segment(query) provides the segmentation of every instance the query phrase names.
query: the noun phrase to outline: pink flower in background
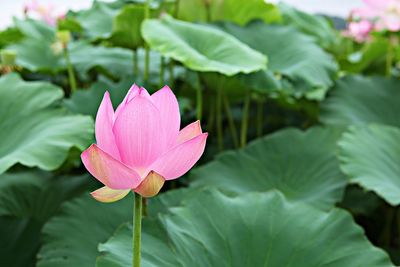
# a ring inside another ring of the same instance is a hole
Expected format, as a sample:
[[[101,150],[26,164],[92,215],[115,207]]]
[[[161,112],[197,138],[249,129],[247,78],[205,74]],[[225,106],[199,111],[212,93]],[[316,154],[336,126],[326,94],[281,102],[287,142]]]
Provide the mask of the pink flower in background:
[[[25,14],[33,16],[33,17],[41,20],[52,26],[55,26],[58,20],[66,18],[65,17],[65,12],[59,12],[57,15],[55,6],[52,4],[45,5],[41,4],[36,0],[33,0],[25,4],[24,9]]]
[[[348,28],[344,33],[344,35],[352,38],[358,42],[363,42],[369,39],[369,35],[371,31],[373,28],[373,24],[367,20],[363,20],[359,22],[351,22],[348,24]]]
[[[363,20],[368,20],[374,24],[374,30],[380,31],[385,30],[396,32],[400,30],[400,0],[364,0],[365,7],[353,10],[351,15],[352,19],[356,21]]]
[[[146,197],[152,196],[158,193],[165,180],[170,180],[178,178],[190,170],[203,154],[208,133],[202,133],[199,121],[193,123],[180,130],[180,116],[178,102],[175,96],[167,85],[150,96],[146,90],[133,85],[122,102],[114,112],[108,91],[105,94],[97,114],[95,130],[97,145],[93,144],[81,154],[83,163],[88,171],[105,186],[93,192],[92,196],[96,199],[103,202],[110,202],[118,200],[125,196],[132,190]]]

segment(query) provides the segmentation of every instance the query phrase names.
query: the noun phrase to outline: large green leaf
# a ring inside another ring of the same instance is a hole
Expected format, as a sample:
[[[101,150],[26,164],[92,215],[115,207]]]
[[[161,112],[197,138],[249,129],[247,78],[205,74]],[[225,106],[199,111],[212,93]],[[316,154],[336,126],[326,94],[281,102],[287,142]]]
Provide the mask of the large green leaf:
[[[323,17],[318,15],[314,15],[300,11],[284,3],[280,3],[279,7],[285,24],[294,26],[301,31],[311,36],[316,39],[319,44],[325,48],[331,48],[337,41],[337,36],[336,36],[333,28],[330,24],[327,19]]]
[[[217,157],[214,161],[192,171],[193,181],[190,186],[199,187],[215,186],[225,191],[241,193],[254,191],[263,192],[272,189],[278,189],[289,199],[310,203],[320,208],[325,209],[331,208],[335,203],[341,199],[347,180],[340,171],[338,162],[336,158],[336,142],[340,135],[340,131],[328,128],[313,128],[305,132],[294,129],[287,129],[255,141],[250,144],[243,150],[226,152]]]
[[[62,208],[62,213],[49,221],[44,227],[42,238],[44,243],[38,255],[37,267],[51,267],[55,266],[62,267],[72,267],[76,266],[83,267],[90,267],[94,266],[97,255],[97,245],[107,239],[115,228],[122,223],[132,219],[133,201],[133,197],[126,197],[122,200],[118,202],[105,204],[95,201],[88,193],[83,196],[65,204]]]
[[[366,42],[359,47],[361,45],[357,45],[352,49],[350,54],[344,54],[344,57],[339,60],[342,69],[348,72],[358,73],[366,71],[372,72],[375,74],[385,74],[386,59],[388,44],[388,38],[381,36],[376,36],[370,41]]]
[[[233,75],[239,73],[248,73],[264,69],[267,61],[265,56],[249,47],[230,35],[210,26],[194,24],[177,20],[165,14],[160,20],[151,19],[144,22],[142,28],[142,33],[143,37],[153,50],[159,51],[163,55],[183,63],[187,67],[193,70],[207,72],[218,72],[227,75]]]
[[[60,215],[55,217],[47,223],[43,231],[43,235],[44,245],[38,255],[38,267],[51,267],[55,266],[62,267],[90,267],[94,266],[98,254],[97,249],[99,243],[104,242],[111,236],[117,226],[121,224],[132,220],[133,197],[130,195],[122,200],[111,204],[105,204],[97,202],[87,194],[77,199],[65,204]],[[170,207],[180,205],[182,200],[194,194],[193,190],[185,189],[173,190],[159,195],[155,198],[149,199],[148,203],[149,217],[158,216],[159,213],[164,213]]]
[[[16,42],[20,41],[24,36],[20,30],[16,28],[12,27],[10,27],[1,31],[0,32],[0,48],[2,48]]]
[[[113,18],[118,14],[118,10],[112,8],[104,2],[94,1],[92,7],[86,10],[82,10],[75,14],[75,18],[81,25],[85,31],[86,36],[90,38],[90,39],[107,38],[111,36]]]
[[[187,199],[182,207],[171,209],[169,213],[160,216],[155,224],[145,220],[142,249],[142,266],[189,267],[219,266],[224,267],[260,266],[279,267],[315,267],[319,266],[342,267],[386,267],[393,266],[385,252],[373,246],[365,237],[362,229],[353,222],[351,215],[342,210],[334,209],[327,213],[320,211],[302,203],[290,203],[279,192],[254,193],[232,198],[216,191],[206,191],[193,198]],[[115,267],[130,266],[132,256],[131,249],[132,241],[131,226],[119,227],[113,238],[98,247],[102,253],[97,262],[97,267]]]
[[[87,189],[91,180],[87,175],[83,176],[61,176],[57,177],[42,171],[32,171],[30,172],[8,173],[0,175],[0,232],[1,240],[0,261],[4,266],[15,267],[23,267],[34,266],[36,253],[40,245],[40,231],[43,225],[58,209],[62,202]]]
[[[391,126],[377,125],[352,127],[343,137],[339,143],[341,149],[340,154],[341,166],[344,172],[350,177],[352,182],[356,183],[368,190],[372,190],[392,205],[396,206],[400,204],[400,128]]]
[[[80,90],[75,93],[68,99],[64,99],[64,105],[70,110],[75,113],[79,113],[87,115],[91,115],[94,119],[95,118],[100,104],[106,91],[110,91],[110,96],[115,109],[119,103],[121,103],[127,92],[133,83],[132,79],[128,78],[122,80],[118,83],[114,83],[105,78],[101,76],[99,80],[91,85],[89,88]]]
[[[37,166],[42,169],[49,170],[53,170],[59,167],[63,163],[72,147],[76,147],[82,150],[88,145],[91,140],[93,131],[93,122],[90,117],[77,115],[70,115],[64,110],[56,107],[57,103],[63,97],[63,93],[61,89],[48,83],[42,82],[23,82],[17,74],[11,74],[0,78],[0,130],[0,138],[2,141],[0,148],[0,173],[2,173],[16,163],[20,163],[27,166]]]
[[[55,38],[54,33],[55,35],[55,28],[51,26],[40,20],[26,19],[23,20],[14,18],[14,23],[15,25],[25,36],[37,39],[41,39],[43,41],[53,41]]]
[[[287,94],[297,97],[305,96],[311,99],[322,99],[329,88],[333,83],[332,79],[336,76],[337,65],[331,56],[323,51],[315,42],[312,38],[300,32],[292,27],[277,25],[268,25],[260,21],[254,21],[245,27],[241,27],[230,23],[224,23],[218,24],[218,27],[233,35],[251,47],[265,54],[268,58],[268,72],[272,72],[277,76],[287,80],[291,86],[286,86],[280,90],[285,90]],[[258,79],[256,81],[265,82],[254,87],[259,88],[269,89],[271,84],[268,80]],[[254,80],[255,74],[247,75],[247,80]]]
[[[42,72],[55,73],[65,68],[64,60],[61,53],[56,53],[52,48],[52,43],[48,41],[29,37],[28,37],[23,39],[19,42],[9,46],[8,49],[15,51],[17,55],[16,62],[17,65],[25,68],[33,72],[41,71]]]
[[[95,68],[99,68],[104,73],[113,77],[119,77],[133,74],[133,54],[131,50],[114,47],[95,46],[85,41],[76,41],[69,44],[68,48],[72,65],[83,79],[87,79],[87,72]],[[53,43],[31,37],[27,37],[20,42],[9,46],[8,49],[16,51],[17,55],[17,64],[33,72],[45,72],[56,73],[60,71],[66,70],[66,62],[61,51],[56,51],[53,47]]]
[[[128,5],[121,9],[120,13],[114,18],[113,23],[112,35],[110,38],[110,40],[114,45],[132,49],[137,49],[138,47],[143,45],[143,41],[140,30],[141,28],[141,24],[144,19],[145,15],[145,9],[143,6],[133,5]]]
[[[243,25],[254,19],[261,19],[267,22],[276,22],[281,20],[279,9],[275,5],[267,3],[263,0],[218,0],[205,1],[201,0],[180,0],[179,3],[178,18],[189,21],[230,21],[238,24]]]
[[[390,79],[379,77],[347,76],[338,81],[329,98],[322,104],[321,121],[326,124],[335,125],[343,125],[371,123],[378,123],[396,126],[400,126],[400,82],[396,79]]]
[[[122,77],[133,74],[133,54],[131,50],[115,47],[113,48],[101,46],[95,46],[83,41],[75,42],[70,45],[70,55],[72,64],[79,74],[81,74],[85,79],[85,74],[92,69],[98,67],[114,77]]]

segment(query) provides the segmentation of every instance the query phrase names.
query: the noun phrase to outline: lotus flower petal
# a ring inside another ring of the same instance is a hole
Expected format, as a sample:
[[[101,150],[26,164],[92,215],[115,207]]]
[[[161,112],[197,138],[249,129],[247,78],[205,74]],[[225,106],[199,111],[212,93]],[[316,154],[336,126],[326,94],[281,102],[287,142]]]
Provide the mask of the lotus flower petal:
[[[114,202],[119,200],[126,196],[131,190],[128,189],[124,190],[115,190],[110,188],[106,186],[105,186],[101,188],[96,190],[96,191],[91,192],[92,197],[101,202],[108,203]]]
[[[389,3],[393,1],[391,0],[365,0],[363,1],[369,8],[373,9],[382,10],[380,9],[385,9],[388,4],[391,4]]]
[[[101,182],[108,187],[112,189],[129,189],[137,187],[140,184],[141,180],[140,176],[136,172],[114,158],[102,150],[97,146],[93,144],[81,154],[81,158],[83,163],[88,171],[97,179]]]
[[[179,132],[178,137],[176,143],[178,145],[183,143],[201,134],[202,132],[200,121],[199,120],[197,121],[192,123],[188,125]]]
[[[138,95],[128,102],[118,115],[114,123],[113,130],[116,142],[119,149],[122,162],[142,174],[142,171],[154,161],[164,150],[166,145],[165,136],[163,133],[163,129],[160,127],[161,123],[159,111],[152,101],[146,90],[142,88],[139,91]]]
[[[175,96],[172,91],[168,86],[164,86],[163,88],[154,93],[151,97],[154,103],[160,111],[161,123],[161,127],[164,128],[167,140],[169,144],[173,144],[178,133],[180,128],[180,114],[178,102]]]
[[[388,30],[394,32],[396,32],[400,30],[400,14],[396,14],[398,15],[388,15],[383,18],[383,23]]]
[[[109,93],[105,92],[104,96],[99,108],[96,118],[95,132],[97,144],[99,148],[110,155],[115,159],[120,160],[120,157],[118,149],[116,145],[114,135],[112,131],[113,119],[114,113]]]
[[[143,181],[134,191],[140,194],[141,196],[146,197],[152,197],[158,194],[162,187],[165,181],[164,177],[157,173],[153,171],[150,171],[150,172]]]
[[[125,97],[118,107],[117,108],[115,112],[114,120],[129,101],[131,101],[134,97],[138,95],[139,91],[139,87],[135,84],[134,83],[128,91]]]
[[[205,148],[206,141],[208,134],[204,133],[179,145],[175,147],[160,157],[151,165],[150,169],[153,170],[163,176],[166,180],[170,180],[178,178],[183,175],[192,168],[199,159],[203,153]]]

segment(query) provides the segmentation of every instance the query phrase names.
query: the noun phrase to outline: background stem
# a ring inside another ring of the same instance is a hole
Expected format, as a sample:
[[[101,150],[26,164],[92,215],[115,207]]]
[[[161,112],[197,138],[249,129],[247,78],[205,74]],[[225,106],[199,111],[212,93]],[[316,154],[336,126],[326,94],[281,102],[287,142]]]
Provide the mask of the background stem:
[[[223,141],[223,134],[222,115],[222,88],[218,87],[217,89],[216,106],[216,121],[217,135],[218,147],[221,152],[224,148]]]
[[[197,120],[201,120],[202,116],[203,103],[202,102],[203,98],[202,94],[202,90],[200,82],[200,78],[198,77],[196,85],[196,106]]]
[[[159,86],[160,88],[164,86],[164,82],[165,70],[165,61],[163,56],[161,56],[160,63],[160,69]]]
[[[241,135],[240,142],[241,140],[241,146],[242,148],[246,146],[247,142],[247,133],[249,116],[250,100],[250,93],[251,92],[247,91],[244,101],[243,112],[242,116]]]
[[[179,10],[180,0],[176,0],[175,2],[174,13],[174,17],[177,18],[178,18]]]
[[[138,65],[138,51],[133,50],[133,69],[134,77],[137,78],[139,74]]]
[[[135,197],[134,202],[133,223],[134,221],[133,236],[133,241],[132,246],[133,250],[132,267],[140,267],[141,258],[140,260],[141,252],[141,231],[142,209],[142,197],[138,193],[134,193]]]
[[[169,86],[172,87],[173,87],[174,83],[174,63],[172,57],[171,59],[170,57],[168,66],[169,76]]]
[[[70,60],[68,49],[66,46],[63,50],[64,56],[66,62],[68,75],[69,81],[70,86],[71,94],[75,92],[77,89],[76,80],[72,64]]]
[[[225,111],[228,121],[229,127],[231,132],[232,138],[234,145],[235,149],[239,147],[239,141],[236,126],[234,122],[233,116],[231,110],[229,100],[226,94],[224,92],[223,95],[223,99]]]
[[[145,58],[144,75],[144,82],[146,83],[149,79],[149,74],[150,56],[150,51],[149,46],[146,42],[145,47]],[[145,19],[149,19],[150,17],[150,0],[148,0],[146,1],[145,14]]]
[[[264,104],[262,100],[259,100],[257,103],[257,135],[258,137],[262,137],[263,133],[264,119],[264,109],[263,111]]]
[[[386,76],[389,77],[391,76],[393,61],[393,40],[392,36],[389,37],[387,53],[386,58]]]

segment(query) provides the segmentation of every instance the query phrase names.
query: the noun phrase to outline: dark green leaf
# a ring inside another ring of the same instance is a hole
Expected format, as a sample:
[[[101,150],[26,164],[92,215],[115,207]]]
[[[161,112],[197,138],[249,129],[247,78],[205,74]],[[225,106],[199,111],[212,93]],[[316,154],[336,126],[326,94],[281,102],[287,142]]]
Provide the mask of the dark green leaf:
[[[365,238],[362,229],[354,223],[351,216],[345,211],[334,209],[327,213],[318,210],[301,203],[290,203],[279,192],[254,193],[232,198],[215,191],[206,191],[193,198],[188,199],[182,207],[171,209],[169,213],[159,217],[157,222],[145,221],[142,248],[142,266],[189,267],[219,266],[224,267],[260,266],[279,267],[315,267],[319,266],[342,267],[386,267],[393,266],[385,252],[376,248]],[[98,247],[102,253],[97,262],[97,267],[115,267],[130,266],[132,257],[132,228],[126,225],[119,228],[113,237],[106,243]]]
[[[205,72],[218,72],[227,75],[233,75],[239,73],[248,73],[260,70],[266,68],[266,57],[250,48],[230,35],[219,30],[205,25],[194,24],[173,19],[172,17],[165,15],[159,20],[152,19],[144,22],[142,28],[142,35],[151,48],[159,52],[166,57],[170,57],[182,63],[187,67],[193,70]]]
[[[388,79],[380,77],[347,76],[338,81],[332,91],[332,95],[322,104],[321,121],[326,124],[333,125],[343,125],[371,123],[378,123],[396,126],[400,126],[400,82],[396,79]]]
[[[214,161],[192,171],[193,181],[190,186],[197,187],[215,186],[225,191],[239,193],[256,191],[263,192],[272,189],[280,190],[289,199],[310,203],[322,209],[328,209],[341,199],[344,188],[346,184],[346,179],[340,171],[338,162],[336,158],[336,142],[342,132],[329,128],[313,128],[305,132],[293,129],[287,129],[255,141],[250,144],[243,150],[226,152],[217,157]]]
[[[42,169],[49,170],[53,170],[59,167],[63,163],[72,147],[76,147],[81,150],[87,147],[92,138],[93,130],[93,122],[91,118],[86,116],[70,115],[64,110],[56,107],[57,103],[63,97],[63,93],[61,89],[48,83],[42,82],[24,82],[17,74],[11,74],[0,78],[0,130],[0,138],[2,141],[0,148],[0,173],[2,173],[16,163],[20,163],[27,166],[36,166]]]
[[[341,149],[340,154],[341,166],[344,172],[350,177],[352,182],[360,185],[367,190],[372,190],[392,205],[396,206],[400,204],[400,128],[389,126],[377,125],[352,127],[343,137],[339,143]]]

